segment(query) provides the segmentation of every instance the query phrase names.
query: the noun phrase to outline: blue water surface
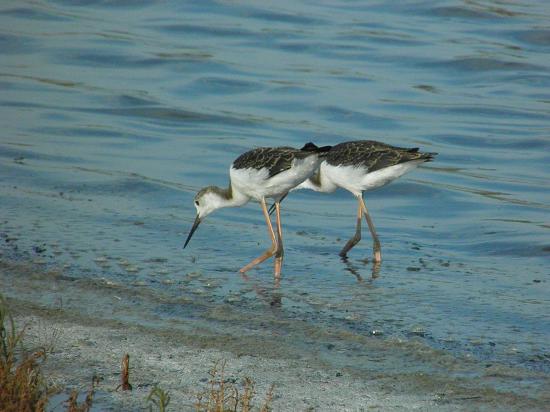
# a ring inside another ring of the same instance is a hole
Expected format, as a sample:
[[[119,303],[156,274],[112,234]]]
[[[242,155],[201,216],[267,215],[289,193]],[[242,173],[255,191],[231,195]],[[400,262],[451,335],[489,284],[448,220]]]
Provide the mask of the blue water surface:
[[[26,278],[26,288],[5,283],[2,288],[8,296],[52,308],[62,297],[67,310],[166,329],[205,330],[237,336],[287,336],[287,345],[312,351],[327,364],[359,373],[453,373],[460,377],[483,376],[483,368],[496,365],[513,372],[492,385],[499,389],[541,397],[550,372],[550,154],[550,2],[447,1],[367,2],[325,1],[238,2],[54,1],[37,1],[4,1],[0,7],[0,210],[1,260],[36,263],[37,272],[59,269],[72,285],[80,281],[78,305],[69,288],[51,288],[47,277]],[[364,197],[382,241],[383,262],[379,271],[373,271],[368,230],[345,262],[337,254],[354,231],[356,203],[347,191],[328,195],[304,191],[293,193],[282,205],[286,254],[281,282],[275,285],[269,260],[243,278],[236,271],[270,245],[260,206],[252,203],[239,209],[224,209],[208,217],[184,251],[182,245],[195,216],[192,198],[203,185],[227,185],[229,165],[240,153],[257,146],[302,145],[309,140],[322,145],[364,138],[439,153],[435,161]],[[123,303],[104,294],[108,286],[136,297]]]

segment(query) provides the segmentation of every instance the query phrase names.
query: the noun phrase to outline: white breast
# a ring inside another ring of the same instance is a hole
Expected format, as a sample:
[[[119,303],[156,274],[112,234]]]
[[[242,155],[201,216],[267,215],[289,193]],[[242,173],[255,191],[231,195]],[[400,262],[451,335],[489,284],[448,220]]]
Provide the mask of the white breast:
[[[423,160],[416,160],[414,161],[410,161],[381,169],[367,174],[364,178],[362,183],[365,190],[371,190],[385,185],[405,174],[412,170],[425,161]]]
[[[315,172],[320,162],[317,155],[313,155],[303,159],[295,159],[290,169],[269,177],[269,172],[267,168],[257,169],[250,168],[244,169],[230,169],[230,176],[233,189],[257,200],[264,198],[279,198],[311,176]]]
[[[364,191],[372,190],[385,185],[398,178],[416,167],[424,161],[422,159],[417,161],[411,161],[388,167],[369,173],[365,167],[347,166],[335,166],[324,163],[322,169],[326,178],[333,182],[334,184],[347,190],[358,196]]]

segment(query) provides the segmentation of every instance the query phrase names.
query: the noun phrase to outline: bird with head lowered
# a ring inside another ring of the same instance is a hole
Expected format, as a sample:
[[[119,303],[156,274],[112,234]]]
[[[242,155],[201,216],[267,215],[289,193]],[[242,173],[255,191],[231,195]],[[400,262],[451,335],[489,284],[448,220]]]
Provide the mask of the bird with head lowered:
[[[272,243],[271,247],[260,256],[239,270],[242,274],[269,258],[275,255],[275,263],[274,274],[276,278],[280,276],[284,253],[280,215],[280,201],[289,191],[309,178],[317,169],[329,150],[330,146],[318,147],[312,143],[308,143],[300,149],[289,147],[264,147],[251,150],[240,155],[232,164],[230,168],[230,182],[228,188],[222,188],[215,186],[209,186],[200,190],[194,198],[194,202],[197,212],[195,220],[184,245],[185,248],[201,222],[210,214],[219,208],[241,206],[252,200],[258,201],[261,206]],[[276,213],[276,232],[274,229],[267,208],[266,199],[273,199]]]

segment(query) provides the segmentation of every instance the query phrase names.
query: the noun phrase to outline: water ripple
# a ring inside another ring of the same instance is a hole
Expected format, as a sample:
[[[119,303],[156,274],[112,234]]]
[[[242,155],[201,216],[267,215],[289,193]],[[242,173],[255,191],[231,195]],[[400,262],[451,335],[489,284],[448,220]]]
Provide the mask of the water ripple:
[[[538,29],[540,30],[534,29],[529,30],[521,31],[514,33],[515,37],[521,41],[532,45],[545,47],[550,47],[550,30]]]
[[[367,129],[376,129],[395,128],[399,126],[398,122],[390,118],[386,118],[381,116],[377,116],[362,112],[353,110],[348,110],[343,108],[331,106],[321,106],[316,109],[317,111],[329,120],[333,121],[357,124]]]
[[[0,14],[14,17],[24,19],[36,20],[57,21],[62,21],[67,20],[67,17],[53,11],[50,12],[43,9],[39,9],[28,7],[14,7],[16,8],[7,9],[0,11]]]
[[[453,58],[452,60],[437,62],[430,64],[440,68],[455,70],[460,73],[467,72],[506,71],[513,71],[522,70],[527,71],[544,70],[544,67],[537,65],[523,62],[509,61],[486,57],[461,57],[459,58]]]
[[[14,35],[10,34],[0,33],[0,49],[2,54],[15,55],[33,52],[37,50],[37,45],[36,41],[29,37],[18,35]]]
[[[235,79],[219,77],[202,77],[195,80],[184,89],[185,92],[199,94],[231,94],[248,93],[258,91],[264,88],[260,83]]]
[[[545,2],[379,2],[368,5],[346,1],[267,3],[203,1],[179,2],[56,0],[52,2],[10,2],[0,7],[0,114],[3,129],[0,136],[1,202],[0,253],[4,259],[38,262],[31,274],[22,273],[1,284],[23,283],[17,293],[43,308],[65,292],[56,282],[76,288],[86,300],[74,299],[73,312],[143,325],[154,322],[160,329],[213,329],[238,342],[245,335],[282,333],[292,349],[306,347],[336,369],[348,368],[354,374],[377,372],[397,377],[459,375],[464,385],[479,386],[472,376],[491,377],[482,383],[507,397],[516,392],[542,403],[550,366],[546,359],[548,299],[549,121],[549,11]],[[277,288],[272,282],[271,264],[264,264],[245,279],[235,274],[241,264],[262,253],[269,240],[259,205],[223,209],[204,220],[189,249],[181,248],[195,216],[193,196],[201,186],[227,184],[229,164],[250,147],[285,145],[298,147],[309,141],[324,145],[352,139],[372,139],[439,153],[435,161],[365,196],[384,248],[384,263],[374,271],[368,230],[345,263],[336,256],[355,229],[356,202],[348,192],[338,191],[330,196],[308,191],[293,192],[282,204],[286,254],[283,278]],[[129,296],[123,315],[109,311],[114,294]],[[63,267],[55,283],[43,267]],[[505,368],[513,378],[493,376]],[[250,345],[251,355],[264,350]]]

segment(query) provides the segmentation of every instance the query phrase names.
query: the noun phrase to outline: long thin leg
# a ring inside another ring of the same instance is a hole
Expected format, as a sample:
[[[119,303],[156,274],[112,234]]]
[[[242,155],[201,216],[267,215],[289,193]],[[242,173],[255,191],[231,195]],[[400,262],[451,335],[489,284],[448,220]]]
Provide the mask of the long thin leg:
[[[274,203],[270,206],[269,210],[269,214],[272,215],[272,214],[275,209],[275,203]],[[287,192],[279,199],[279,203],[280,203],[287,197],[289,193]]]
[[[358,200],[358,207],[357,216],[356,231],[353,237],[349,240],[341,251],[340,250],[339,256],[346,257],[347,253],[361,240],[361,231],[362,211],[362,207],[361,202],[362,201]]]
[[[380,263],[382,259],[381,258],[381,249],[380,242],[376,233],[375,227],[369,214],[365,203],[362,195],[358,197],[359,201],[363,210],[363,212],[373,239],[373,243],[374,263]]]
[[[275,253],[275,264],[274,275],[276,278],[280,277],[284,253],[282,235],[282,229],[280,215],[280,201],[276,201],[275,204],[276,217],[277,233],[277,245]]]
[[[240,270],[241,273],[244,273],[249,270],[253,267],[261,263],[275,254],[277,248],[278,243],[273,229],[265,200],[262,198],[260,202],[264,215],[268,229],[272,242],[272,246],[265,253],[258,257],[242,268]]]

